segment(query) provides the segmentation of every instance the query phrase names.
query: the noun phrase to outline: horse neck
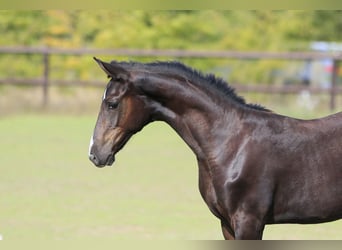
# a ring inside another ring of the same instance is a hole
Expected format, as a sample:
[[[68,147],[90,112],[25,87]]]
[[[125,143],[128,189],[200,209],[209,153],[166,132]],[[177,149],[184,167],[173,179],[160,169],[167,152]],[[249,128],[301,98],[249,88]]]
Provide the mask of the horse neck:
[[[224,132],[226,138],[234,134],[238,125],[240,113],[242,112],[234,102],[220,96],[213,97],[204,89],[184,79],[165,78],[153,76],[149,78],[149,81],[144,81],[139,87],[145,94],[147,98],[153,120],[159,120],[168,123],[181,137],[189,146],[199,159],[206,158],[215,151],[217,144],[217,140],[212,138],[217,138],[217,133],[222,133],[222,128],[226,128]]]

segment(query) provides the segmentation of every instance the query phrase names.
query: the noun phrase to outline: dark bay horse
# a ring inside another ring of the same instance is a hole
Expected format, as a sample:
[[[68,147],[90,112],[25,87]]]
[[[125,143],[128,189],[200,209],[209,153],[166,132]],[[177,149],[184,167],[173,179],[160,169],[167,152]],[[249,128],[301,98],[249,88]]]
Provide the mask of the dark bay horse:
[[[211,75],[204,75],[178,62],[158,62],[145,64],[133,62],[115,62],[107,63],[94,58],[110,79],[105,91],[93,136],[89,148],[89,158],[96,166],[101,167],[113,164],[116,154],[132,136],[149,123],[157,120],[167,122],[188,145],[196,155],[199,169],[199,188],[202,196],[212,213],[220,219],[224,237],[228,239],[261,239],[265,224],[288,223],[318,223],[336,220],[342,218],[342,112],[324,118],[312,120],[300,120],[276,114],[258,105],[249,104],[221,79]]]

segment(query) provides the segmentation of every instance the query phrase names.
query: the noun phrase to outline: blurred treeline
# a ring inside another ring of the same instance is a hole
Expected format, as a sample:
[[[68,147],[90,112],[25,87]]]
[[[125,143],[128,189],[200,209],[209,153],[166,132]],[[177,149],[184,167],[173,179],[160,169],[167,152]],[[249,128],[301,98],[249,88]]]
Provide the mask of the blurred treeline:
[[[102,48],[190,49],[203,50],[274,51],[309,51],[311,41],[342,41],[342,11],[202,11],[119,11],[105,10],[83,11],[52,11],[0,11],[0,46],[32,46],[37,47],[44,46],[62,48],[79,48],[83,47]],[[271,82],[274,74],[285,67],[282,61],[272,60],[254,61],[253,68],[245,62],[230,60],[207,60],[181,59],[193,66],[205,71],[213,71],[232,81],[244,83]],[[88,80],[92,78],[97,70],[89,56],[54,56],[51,63],[53,67],[52,77],[59,78]],[[41,57],[36,55],[0,55],[0,77],[8,77],[12,76],[29,77],[41,76]],[[151,58],[142,58],[138,60],[151,60]],[[134,60],[135,58],[121,58],[114,58]]]

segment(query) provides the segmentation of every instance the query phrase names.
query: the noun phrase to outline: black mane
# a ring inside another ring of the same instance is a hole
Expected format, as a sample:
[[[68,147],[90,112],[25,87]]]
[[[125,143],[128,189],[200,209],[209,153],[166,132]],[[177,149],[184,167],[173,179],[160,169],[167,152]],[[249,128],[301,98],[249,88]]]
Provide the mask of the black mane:
[[[250,108],[263,111],[271,111],[258,104],[251,104],[246,102],[243,97],[236,94],[235,89],[231,87],[228,83],[221,78],[217,77],[212,74],[204,74],[199,71],[189,67],[177,61],[170,61],[166,62],[162,61],[155,61],[157,62],[146,63],[146,64],[134,62],[120,62],[121,65],[135,68],[135,69],[140,68],[154,72],[160,72],[160,68],[167,73],[180,75],[184,75],[192,82],[200,85],[210,91],[215,90],[220,93],[227,97],[244,106]],[[115,60],[111,63],[117,63]]]

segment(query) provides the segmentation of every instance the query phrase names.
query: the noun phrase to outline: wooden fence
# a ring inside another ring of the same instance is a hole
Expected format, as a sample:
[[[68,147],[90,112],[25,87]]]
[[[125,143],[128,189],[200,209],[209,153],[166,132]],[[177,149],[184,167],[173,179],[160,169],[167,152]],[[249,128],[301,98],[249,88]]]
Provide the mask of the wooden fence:
[[[87,86],[104,87],[104,83],[96,81],[80,81],[54,80],[50,79],[50,55],[84,55],[99,56],[104,55],[142,57],[160,57],[183,58],[216,58],[227,59],[248,60],[263,59],[292,60],[298,60],[302,61],[309,60],[313,61],[318,60],[330,59],[333,63],[332,74],[330,88],[326,89],[316,87],[290,86],[256,85],[251,85],[233,84],[238,91],[245,92],[270,93],[282,93],[286,94],[293,93],[297,93],[305,88],[314,93],[328,93],[330,96],[330,109],[333,110],[336,106],[336,96],[342,92],[342,88],[338,84],[338,71],[339,63],[342,59],[342,53],[305,52],[250,52],[228,51],[205,51],[183,50],[177,50],[171,49],[165,50],[149,49],[151,50],[139,49],[93,49],[87,48],[69,49],[49,48],[43,47],[39,48],[35,47],[0,47],[0,54],[37,54],[42,56],[43,71],[41,77],[37,79],[13,78],[0,79],[0,84],[8,84],[41,86],[43,98],[42,105],[47,106],[49,98],[48,91],[50,85],[74,85]]]

